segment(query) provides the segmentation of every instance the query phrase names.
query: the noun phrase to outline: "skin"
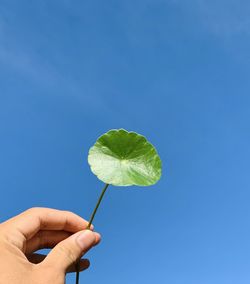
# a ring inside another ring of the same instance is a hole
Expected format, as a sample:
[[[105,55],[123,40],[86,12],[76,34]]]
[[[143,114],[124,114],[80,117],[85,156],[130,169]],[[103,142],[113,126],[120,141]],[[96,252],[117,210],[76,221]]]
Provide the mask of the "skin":
[[[87,227],[88,222],[77,215],[71,212],[45,208],[32,208],[0,224],[0,284],[4,284],[8,283],[15,284],[64,284],[66,273],[75,271],[77,260],[83,256],[88,250],[100,242],[100,234],[93,232],[93,225],[90,230],[82,230]],[[80,271],[89,268],[89,262],[86,258],[80,261]],[[47,256],[36,254],[35,251],[44,248],[52,248]]]

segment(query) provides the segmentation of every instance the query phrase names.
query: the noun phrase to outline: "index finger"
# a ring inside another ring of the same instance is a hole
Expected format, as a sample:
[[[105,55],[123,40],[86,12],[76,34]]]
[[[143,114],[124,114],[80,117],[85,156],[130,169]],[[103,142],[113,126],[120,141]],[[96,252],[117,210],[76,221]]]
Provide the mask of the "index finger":
[[[69,211],[65,211],[48,208],[37,207],[29,209],[18,215],[10,219],[3,224],[6,234],[11,233],[12,236],[18,234],[26,241],[32,238],[38,231],[43,230],[61,230],[73,233],[80,231],[87,227],[88,222],[79,216]]]

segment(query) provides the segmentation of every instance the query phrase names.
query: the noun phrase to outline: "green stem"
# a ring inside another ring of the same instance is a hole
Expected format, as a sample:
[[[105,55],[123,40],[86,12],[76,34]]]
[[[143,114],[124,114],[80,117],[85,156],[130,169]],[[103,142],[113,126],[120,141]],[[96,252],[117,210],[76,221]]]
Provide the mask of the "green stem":
[[[95,216],[100,204],[107,189],[109,185],[110,184],[105,184],[105,187],[104,187],[100,196],[98,200],[94,210],[93,211],[91,215],[91,217],[87,226],[86,229],[90,229],[91,226]],[[80,259],[77,263],[76,268],[76,284],[79,284],[79,277],[80,263]]]

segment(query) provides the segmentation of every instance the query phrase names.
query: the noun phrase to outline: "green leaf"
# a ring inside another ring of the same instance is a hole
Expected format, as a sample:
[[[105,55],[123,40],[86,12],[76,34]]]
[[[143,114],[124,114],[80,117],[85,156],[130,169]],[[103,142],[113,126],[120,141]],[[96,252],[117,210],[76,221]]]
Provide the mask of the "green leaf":
[[[133,185],[146,186],[154,184],[160,179],[162,166],[160,158],[154,146],[147,141],[145,137],[134,132],[129,132],[123,129],[111,130],[99,137],[94,146],[89,149],[88,161],[92,171],[99,179],[105,183],[120,186],[128,186]]]

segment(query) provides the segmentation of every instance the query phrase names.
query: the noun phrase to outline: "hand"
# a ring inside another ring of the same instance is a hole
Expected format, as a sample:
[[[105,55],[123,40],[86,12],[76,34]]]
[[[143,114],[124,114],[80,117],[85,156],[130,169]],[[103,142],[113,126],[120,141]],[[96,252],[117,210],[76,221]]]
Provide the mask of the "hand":
[[[61,284],[65,283],[65,273],[75,271],[77,260],[81,257],[92,247],[100,242],[100,234],[87,230],[82,230],[87,227],[88,222],[71,212],[45,208],[32,208],[8,220],[0,225],[0,284]],[[32,253],[43,248],[53,248],[47,256]],[[89,267],[89,261],[83,259],[80,263],[80,271]]]

